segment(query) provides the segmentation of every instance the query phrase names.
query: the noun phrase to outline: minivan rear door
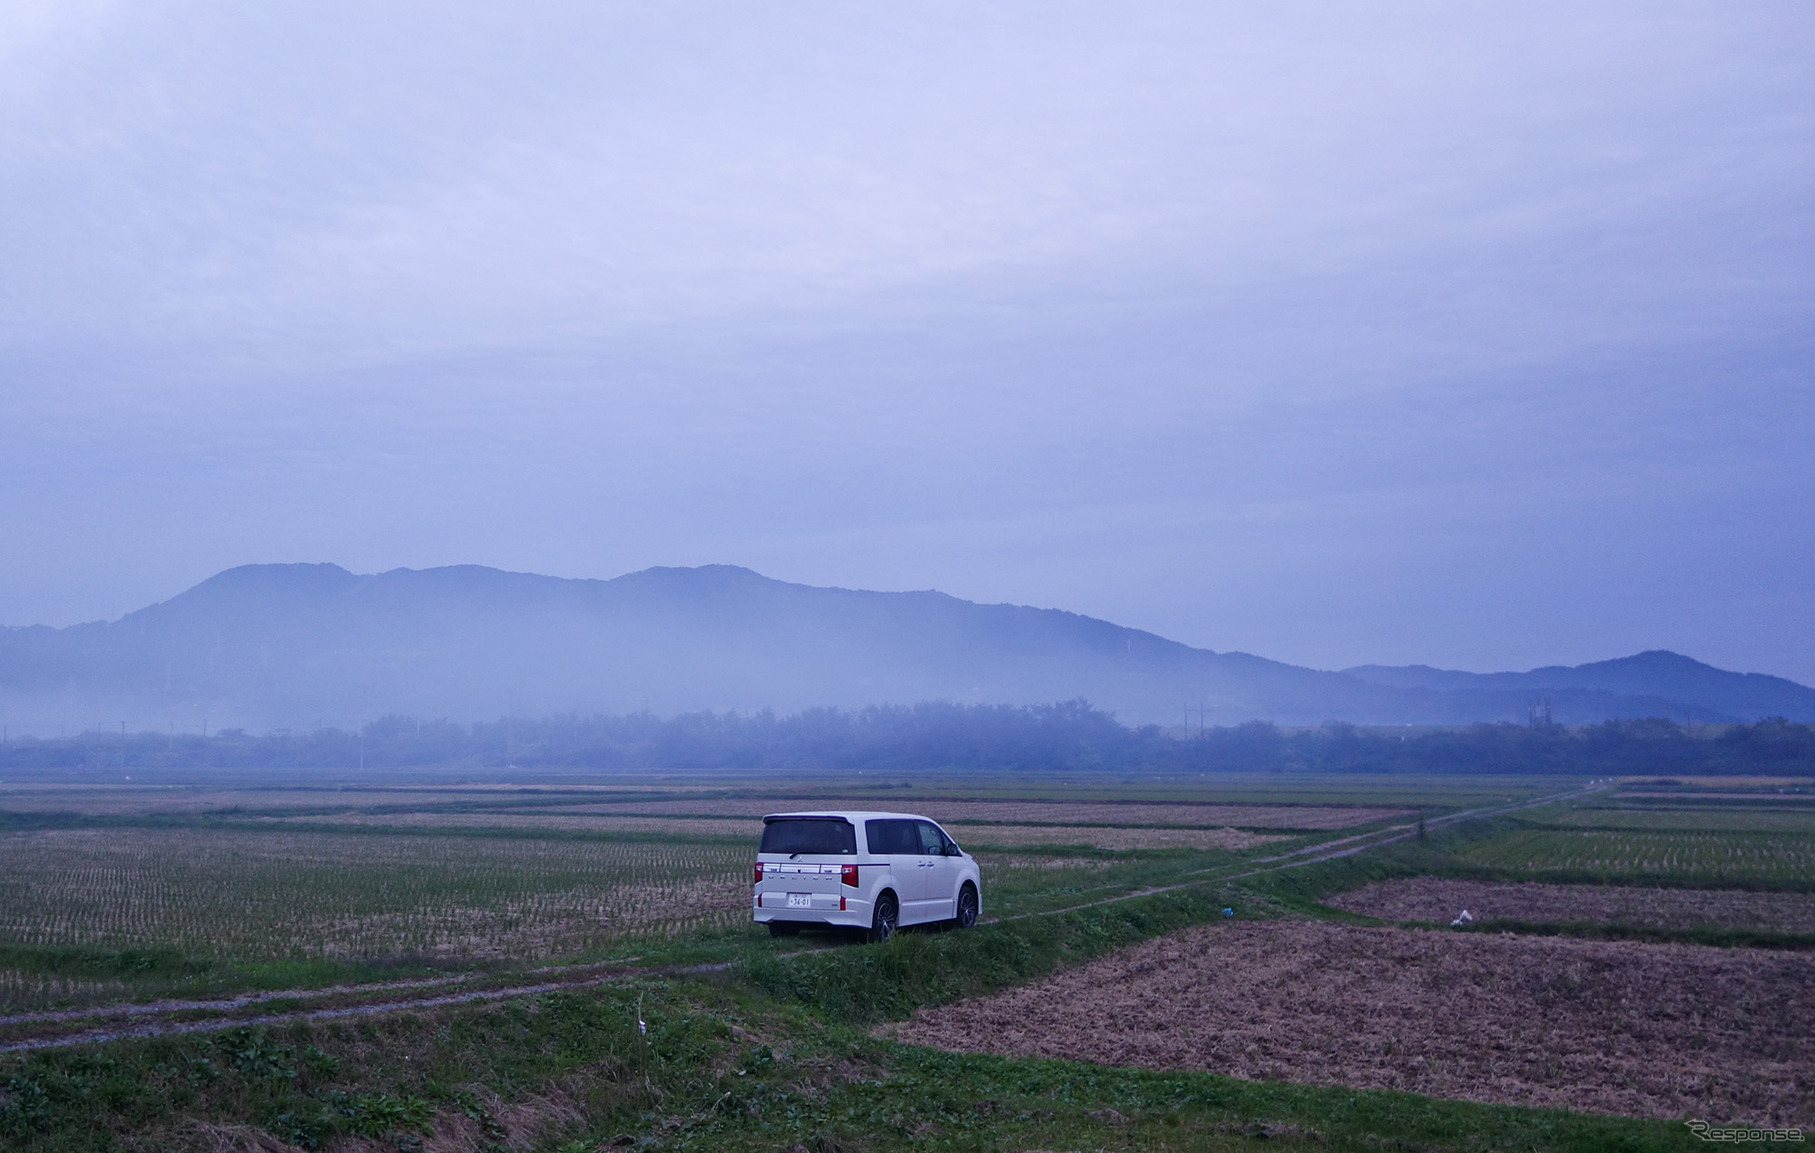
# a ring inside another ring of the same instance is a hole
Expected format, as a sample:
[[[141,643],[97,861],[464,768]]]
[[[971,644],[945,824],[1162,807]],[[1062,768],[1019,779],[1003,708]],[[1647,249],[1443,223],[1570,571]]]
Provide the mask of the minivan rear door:
[[[757,858],[762,878],[754,883],[758,908],[809,920],[819,913],[839,911],[842,899],[856,891],[843,885],[843,869],[856,863],[855,827],[843,818],[778,816],[766,818]]]

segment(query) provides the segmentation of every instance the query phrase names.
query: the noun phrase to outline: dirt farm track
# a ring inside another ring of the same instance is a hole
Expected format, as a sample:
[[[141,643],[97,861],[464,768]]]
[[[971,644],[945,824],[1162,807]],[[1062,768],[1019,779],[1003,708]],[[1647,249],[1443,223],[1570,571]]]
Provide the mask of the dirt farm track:
[[[1242,1077],[1398,1089],[1442,1097],[1663,1118],[1684,1117],[1807,1126],[1815,1124],[1815,954],[1693,946],[1352,927],[1323,921],[1233,922],[1188,930],[999,996],[927,1010],[883,1031],[899,1040],[957,1050],[1086,1060],[1107,1065],[1206,1069]]]

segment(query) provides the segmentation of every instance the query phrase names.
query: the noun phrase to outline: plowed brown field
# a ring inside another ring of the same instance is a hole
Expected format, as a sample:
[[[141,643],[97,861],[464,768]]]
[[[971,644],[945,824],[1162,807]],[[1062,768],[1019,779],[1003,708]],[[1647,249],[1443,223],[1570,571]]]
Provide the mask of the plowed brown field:
[[[341,813],[265,818],[273,825],[338,825],[387,827],[543,829],[553,831],[644,833],[651,832],[682,836],[732,836],[749,838],[753,848],[763,829],[759,820],[748,818],[675,817],[651,817],[557,813],[469,811],[463,812]]]
[[[1279,921],[1205,926],[1135,947],[1026,989],[921,1012],[883,1032],[904,1041],[956,1050],[1085,1060],[1107,1065],[1206,1069],[1246,1078],[1399,1089],[1441,1097],[1664,1118],[1681,1116],[1774,1125],[1815,1124],[1815,955],[1751,950],[1351,927],[1318,922]]]
[[[1401,921],[1450,921],[1466,908],[1477,922],[1499,919],[1560,923],[1585,922],[1674,929],[1704,926],[1806,933],[1815,932],[1815,894],[1472,881],[1420,877],[1377,882],[1327,900],[1327,905],[1370,916]]]
[[[1107,850],[1129,850],[1175,848],[1239,850],[1287,839],[1283,836],[1260,834],[1232,828],[1175,828],[1076,826],[972,825],[947,822],[946,830],[963,844],[983,846],[1084,845]]]
[[[1410,810],[1375,807],[1264,805],[1115,803],[1023,801],[989,801],[979,802],[902,799],[892,804],[878,799],[727,798],[652,802],[625,802],[563,807],[550,812],[651,815],[743,816],[756,817],[777,812],[852,809],[902,808],[942,822],[993,822],[1023,824],[1095,824],[1117,826],[1143,825],[1208,828],[1233,827],[1335,830],[1389,818],[1416,815]]]
[[[470,812],[466,813],[349,813],[289,818],[267,818],[273,826],[325,824],[382,827],[507,828],[636,833],[656,832],[681,836],[735,836],[749,839],[753,851],[763,825],[755,818],[678,817]],[[963,846],[1081,845],[1110,850],[1179,848],[1240,850],[1286,839],[1283,835],[1255,833],[1233,828],[1180,828],[974,824],[947,821],[946,828]]]

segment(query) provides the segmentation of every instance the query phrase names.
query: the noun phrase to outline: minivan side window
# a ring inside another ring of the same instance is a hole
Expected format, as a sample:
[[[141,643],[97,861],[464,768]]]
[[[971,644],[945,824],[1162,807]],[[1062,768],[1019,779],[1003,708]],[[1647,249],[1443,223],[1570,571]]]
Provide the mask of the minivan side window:
[[[798,818],[784,817],[766,821],[759,848],[760,853],[855,855],[855,827],[841,818]]]
[[[875,819],[864,822],[869,852],[878,855],[920,854],[921,850],[915,830],[915,822],[902,819]]]
[[[944,855],[946,840],[938,828],[929,821],[915,821],[918,834],[918,852],[927,855]]]

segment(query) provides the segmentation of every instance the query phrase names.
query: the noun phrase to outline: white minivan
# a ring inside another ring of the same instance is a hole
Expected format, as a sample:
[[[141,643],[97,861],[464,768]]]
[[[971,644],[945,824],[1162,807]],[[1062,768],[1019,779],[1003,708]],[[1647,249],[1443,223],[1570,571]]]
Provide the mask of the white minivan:
[[[945,921],[968,929],[981,914],[979,866],[934,821],[912,814],[860,811],[771,814],[766,816],[754,871],[753,918],[778,936],[793,934],[808,926],[837,926],[867,931],[872,940],[887,940],[898,926]]]

